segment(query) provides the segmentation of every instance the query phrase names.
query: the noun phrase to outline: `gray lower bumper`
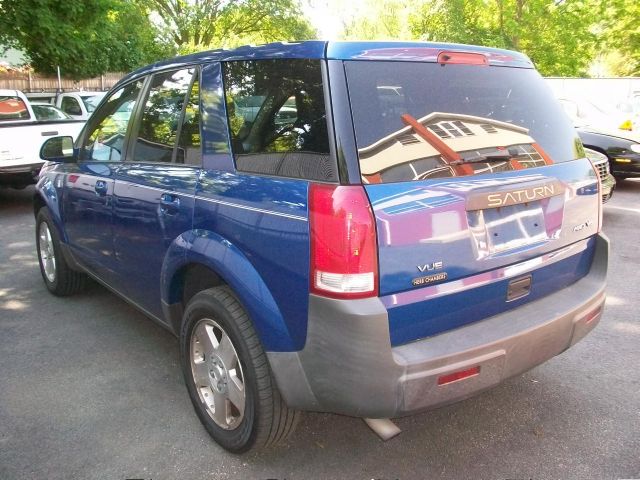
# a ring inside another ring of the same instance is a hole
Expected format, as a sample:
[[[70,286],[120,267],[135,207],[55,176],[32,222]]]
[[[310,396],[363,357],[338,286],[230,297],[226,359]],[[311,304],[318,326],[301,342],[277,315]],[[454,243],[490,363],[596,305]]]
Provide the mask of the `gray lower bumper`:
[[[342,301],[314,296],[310,297],[307,341],[304,349],[298,352],[267,352],[279,389],[289,406],[305,410],[324,411],[363,417],[378,418],[397,417],[457,401],[494,386],[505,379],[526,371],[562,352],[584,337],[599,321],[605,299],[605,285],[608,257],[608,239],[599,235],[593,264],[589,274],[565,289],[519,308],[455,330],[395,348],[390,343],[386,310],[378,299]],[[481,367],[479,374],[467,379],[443,385],[437,383],[438,377],[477,366]],[[600,308],[596,316],[590,314]]]

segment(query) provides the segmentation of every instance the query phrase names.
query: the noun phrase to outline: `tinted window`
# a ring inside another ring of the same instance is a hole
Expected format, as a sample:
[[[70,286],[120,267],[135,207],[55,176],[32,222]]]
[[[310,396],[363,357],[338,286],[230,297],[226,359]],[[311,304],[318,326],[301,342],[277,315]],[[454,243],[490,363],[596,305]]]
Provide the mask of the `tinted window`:
[[[431,63],[352,61],[345,63],[361,169],[364,181],[369,183],[392,182],[510,171],[562,162],[583,156],[581,145],[570,122],[537,72],[531,69],[461,65],[442,65]]]
[[[75,98],[66,96],[62,98],[61,105],[61,109],[66,113],[70,115],[82,115],[82,111],[80,106],[78,102]]]
[[[13,96],[0,96],[0,121],[24,120],[30,118],[26,105],[19,97]]]
[[[133,157],[136,162],[171,162],[176,141],[179,124],[185,99],[193,73],[193,69],[186,69],[177,71],[160,73],[153,76],[141,120]]]
[[[330,159],[320,61],[307,60],[265,60],[261,61],[231,62],[224,65],[224,76],[228,119],[236,165],[239,170],[265,174],[311,179],[332,180],[336,178],[336,170]]]
[[[196,72],[196,77],[192,84],[187,103],[184,109],[184,114],[182,124],[180,129],[178,147],[176,157],[176,162],[194,165],[201,165],[200,114],[199,94],[200,88],[199,79]]]
[[[115,91],[92,117],[91,123],[87,129],[82,151],[82,160],[110,161],[118,161],[122,159],[124,141],[128,125],[142,86],[142,80],[129,84]]]

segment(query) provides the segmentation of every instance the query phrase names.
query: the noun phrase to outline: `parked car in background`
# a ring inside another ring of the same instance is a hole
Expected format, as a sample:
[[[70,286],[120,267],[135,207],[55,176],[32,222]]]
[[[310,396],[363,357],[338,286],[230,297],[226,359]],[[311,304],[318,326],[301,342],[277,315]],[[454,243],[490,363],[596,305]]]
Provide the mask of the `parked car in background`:
[[[616,180],[610,172],[609,161],[606,155],[597,151],[593,150],[589,148],[585,148],[586,155],[592,163],[599,176],[601,183],[601,188],[602,202],[605,203],[611,199],[616,185]]]
[[[83,126],[84,122],[71,119],[39,119],[29,102],[22,92],[14,90],[0,90],[0,185],[6,185],[16,188],[22,188],[35,182],[40,168],[44,162],[40,157],[40,149],[44,141],[52,136],[67,135],[75,139]]]
[[[597,103],[587,99],[579,97],[559,97],[558,100],[565,111],[573,121],[574,126],[579,127],[585,127],[607,132],[627,131],[631,131],[633,127],[632,114],[601,102]]]
[[[384,439],[398,431],[389,418],[412,414],[470,397],[562,353],[596,327],[604,307],[609,242],[601,232],[601,185],[571,123],[528,58],[517,52],[454,44],[311,41],[205,52],[149,65],[126,76],[108,93],[71,149],[71,138],[53,137],[43,147],[44,166],[34,195],[36,246],[45,288],[58,296],[79,292],[88,276],[101,282],[179,337],[181,366],[194,410],[211,436],[225,448],[236,453],[273,444],[290,435],[303,409],[362,417]]]
[[[621,131],[618,135],[611,134],[591,129],[583,128],[576,129],[585,147],[599,152],[603,154],[608,158],[610,167],[610,172],[617,180],[623,180],[626,178],[636,178],[640,177],[640,136]]]
[[[52,105],[44,104],[31,104],[33,110],[37,120],[67,120],[72,118],[61,110],[56,107]]]
[[[70,116],[75,119],[84,120],[88,119],[90,115],[95,109],[105,95],[105,92],[98,92],[82,91],[80,92],[44,93],[30,93],[26,94],[29,99],[32,103],[50,104],[55,106]]]

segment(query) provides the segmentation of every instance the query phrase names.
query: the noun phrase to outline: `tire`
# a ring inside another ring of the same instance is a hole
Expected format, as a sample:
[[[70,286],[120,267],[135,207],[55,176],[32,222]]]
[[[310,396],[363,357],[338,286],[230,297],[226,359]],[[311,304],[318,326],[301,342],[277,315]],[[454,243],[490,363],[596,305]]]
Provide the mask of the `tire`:
[[[248,315],[227,286],[220,286],[197,293],[188,304],[184,314],[180,338],[180,359],[188,391],[195,410],[203,425],[216,442],[230,452],[239,453],[270,446],[285,440],[294,431],[301,413],[287,407],[280,395],[266,357]]]
[[[52,220],[48,208],[44,207],[39,210],[36,219],[36,241],[37,251],[41,274],[45,284],[48,290],[55,295],[60,296],[68,296],[82,291],[85,287],[87,278],[85,274],[74,270],[68,265],[62,252],[58,232]]]

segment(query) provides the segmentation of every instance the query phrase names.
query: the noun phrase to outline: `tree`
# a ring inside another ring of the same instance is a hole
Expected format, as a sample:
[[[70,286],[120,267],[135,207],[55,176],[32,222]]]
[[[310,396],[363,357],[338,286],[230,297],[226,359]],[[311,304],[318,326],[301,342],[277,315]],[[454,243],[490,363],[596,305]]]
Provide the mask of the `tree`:
[[[243,43],[258,42],[267,42],[277,40],[303,40],[313,38],[316,34],[309,22],[302,16],[299,0],[231,0],[227,1],[215,0],[140,0],[155,12],[154,19],[182,53],[213,47],[233,47]]]
[[[146,11],[138,5],[125,0],[67,0],[63,2],[56,0],[2,0],[0,7],[0,43],[18,47],[26,52],[34,69],[42,73],[53,74],[59,65],[63,75],[73,78],[93,77],[109,71],[126,71],[165,56],[173,54],[172,50],[157,40],[158,32],[150,22]]]
[[[603,34],[602,44],[609,53],[609,63],[613,74],[635,76],[640,75],[640,21],[640,3],[636,0],[612,0],[603,3],[601,12],[603,20],[601,26]]]
[[[432,40],[479,44],[522,51],[532,59],[543,75],[571,76],[585,74],[594,56],[597,39],[593,26],[597,20],[597,1],[591,0],[426,0],[409,19],[414,37]]]
[[[361,14],[345,23],[342,36],[346,40],[379,40],[405,38],[411,34],[408,28],[407,20],[412,6],[407,0],[384,0],[380,1],[370,0],[363,9],[365,13]]]

